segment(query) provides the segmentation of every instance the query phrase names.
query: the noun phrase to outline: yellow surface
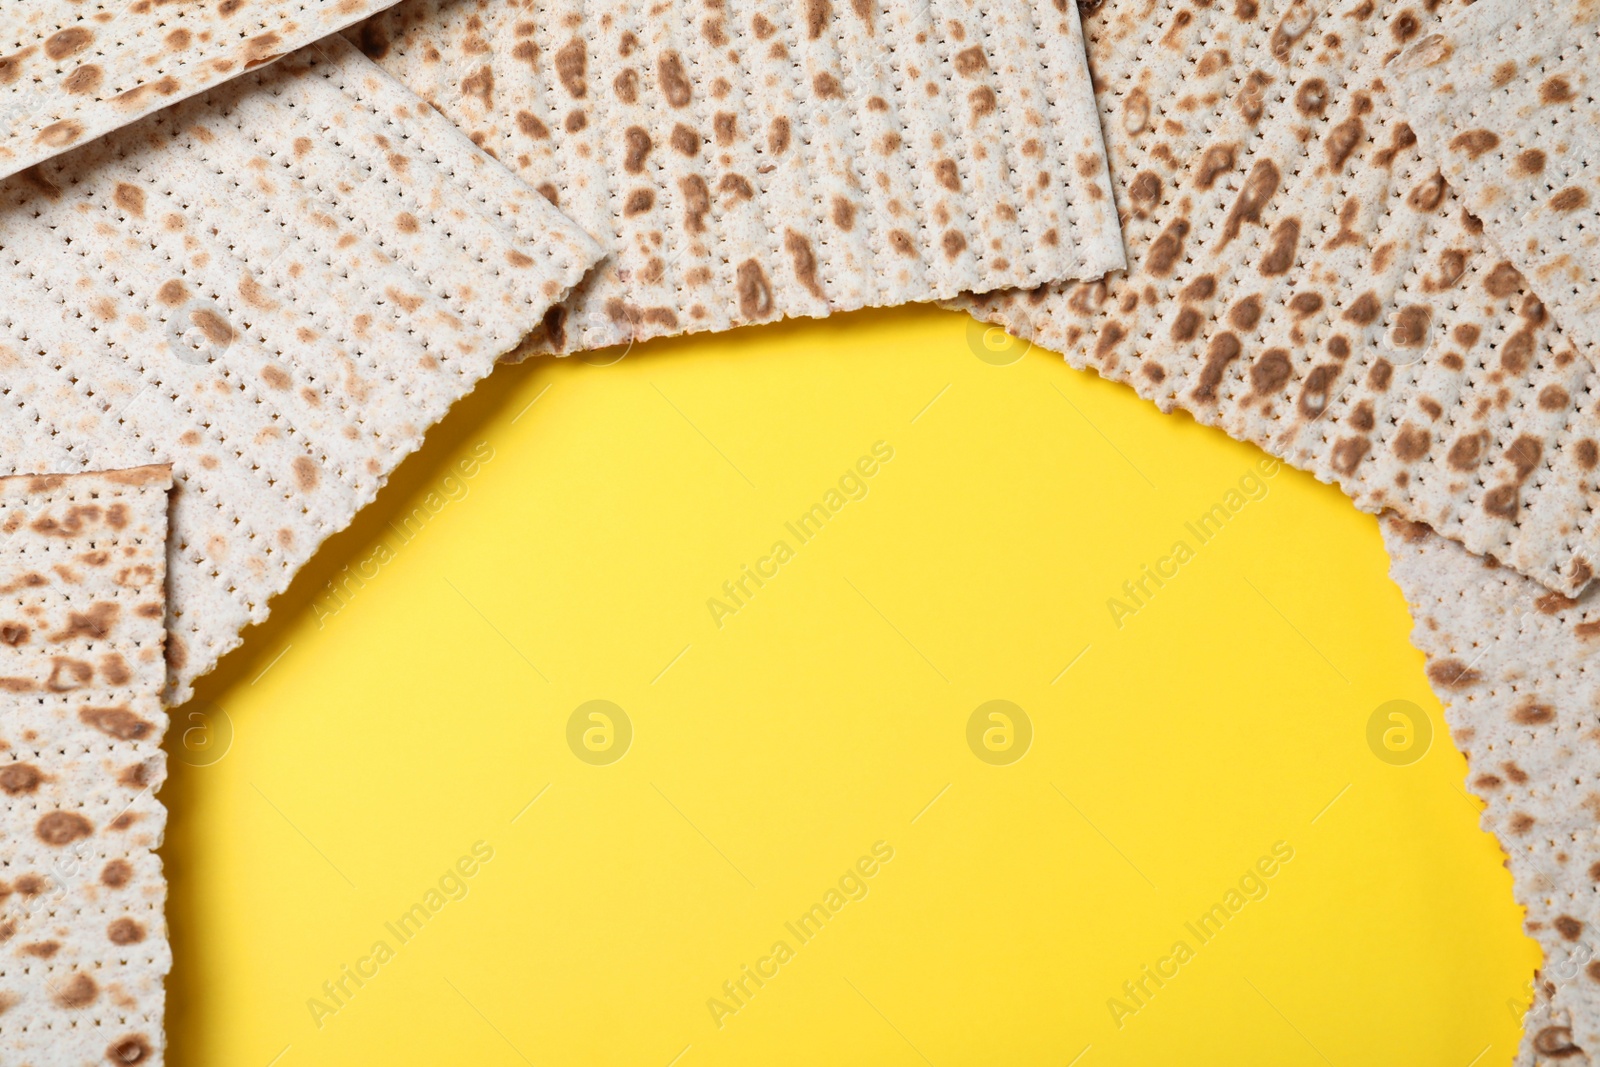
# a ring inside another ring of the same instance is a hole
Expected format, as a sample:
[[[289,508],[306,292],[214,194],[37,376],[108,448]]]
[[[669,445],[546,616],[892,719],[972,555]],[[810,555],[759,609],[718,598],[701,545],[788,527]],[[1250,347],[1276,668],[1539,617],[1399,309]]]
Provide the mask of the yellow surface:
[[[567,359],[502,369],[442,425],[351,532],[336,538],[174,723],[167,862],[172,881],[171,1063],[192,1064],[934,1064],[1492,1065],[1509,1063],[1536,951],[1523,936],[1497,845],[1480,830],[1372,520],[1331,489],[1241,446],[1041,352],[1006,348],[956,313],[909,308],[639,347],[620,361]],[[1432,748],[1408,763],[1404,704],[1384,761],[1369,746],[1369,718],[1390,700],[1420,705]],[[829,520],[808,542],[786,529],[875,450]],[[573,712],[598,699],[622,708],[633,737],[618,761],[624,722],[582,717],[568,746]],[[1024,721],[972,716],[991,700],[1020,707],[1033,736],[1019,760]],[[1220,502],[1232,514],[1204,544],[1187,526]],[[415,904],[438,906],[404,942],[388,927]],[[1122,590],[1149,566],[1172,575],[1135,602]],[[785,924],[832,902],[825,924],[804,941]],[[750,566],[770,575],[736,602],[723,590]],[[1237,903],[1204,942],[1186,923]],[[325,987],[359,965],[369,976],[334,1000]]]

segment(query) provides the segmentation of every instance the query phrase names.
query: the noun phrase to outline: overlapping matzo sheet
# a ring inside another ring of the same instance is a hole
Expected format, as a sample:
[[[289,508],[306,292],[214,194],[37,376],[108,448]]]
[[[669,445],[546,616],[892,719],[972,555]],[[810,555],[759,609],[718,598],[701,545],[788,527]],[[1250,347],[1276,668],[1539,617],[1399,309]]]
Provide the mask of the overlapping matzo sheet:
[[[470,137],[537,187],[614,252],[522,353],[577,351],[657,336],[913,301],[1070,278],[1096,278],[1125,264],[1074,4],[1071,0],[803,0],[668,0],[649,6],[617,0],[408,0],[349,34],[383,66],[453,119]]]
[[[1392,508],[1566,593],[1583,589],[1600,561],[1600,527],[1595,514],[1600,438],[1592,367],[1512,265],[1494,252],[1391,103],[1383,63],[1436,28],[1449,3],[1283,0],[1105,0],[1084,21],[1131,268],[1104,281],[968,299],[974,314],[1134,388],[1165,410],[1179,408],[1339,485],[1365,510]]]
[[[274,60],[392,4],[392,0],[62,0],[7,0],[0,4],[0,178],[128,124],[152,112]]]
[[[1523,1018],[1523,1035],[1512,1067],[1589,1067],[1590,1059],[1584,1050],[1573,1043],[1570,1013],[1556,1010],[1550,1000],[1558,984],[1554,979],[1536,975],[1532,1001]]]
[[[1590,67],[1600,61],[1600,4],[1480,0],[1393,62],[1399,99],[1425,147],[1442,165],[1444,174],[1485,227],[1485,234],[1529,279],[1570,333],[1592,349],[1600,347],[1600,105],[1595,98],[1600,86]]]
[[[165,778],[163,688],[164,584],[170,466],[161,465],[116,471],[0,478],[0,1061],[9,1064],[159,1064],[163,1057],[164,978],[172,966],[164,915],[166,888],[157,849],[166,827],[166,809],[153,797]]]
[[[324,538],[344,527],[435,422],[533,328],[601,254],[598,245],[338,36],[0,184],[0,474],[106,468],[167,459],[175,466],[173,537],[169,545],[171,702],[185,700],[193,680],[236,643]]]
[[[1468,755],[1468,787],[1486,803],[1481,824],[1496,835],[1508,855],[1517,899],[1527,910],[1526,928],[1546,952],[1518,1062],[1573,1064],[1600,1057],[1600,894],[1600,657],[1600,590],[1592,589],[1573,601],[1433,533],[1425,527],[1391,517],[1382,524],[1393,576],[1411,606],[1414,644],[1426,654],[1429,683],[1444,703],[1454,742]]]

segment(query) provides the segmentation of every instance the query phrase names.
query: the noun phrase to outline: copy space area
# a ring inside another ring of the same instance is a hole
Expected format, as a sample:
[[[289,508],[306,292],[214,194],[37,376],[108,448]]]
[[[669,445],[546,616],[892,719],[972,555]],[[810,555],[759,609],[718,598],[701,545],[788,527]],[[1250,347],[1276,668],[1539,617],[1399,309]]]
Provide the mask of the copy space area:
[[[166,861],[172,882],[172,1063],[597,1065],[896,1064],[1509,1064],[1537,956],[1431,693],[1375,525],[1336,490],[1042,352],[1009,347],[961,314],[911,308],[650,344],[626,353],[502,367],[447,418],[352,529],[334,540],[174,721]],[[1419,711],[1375,733],[1373,713],[1393,701]]]

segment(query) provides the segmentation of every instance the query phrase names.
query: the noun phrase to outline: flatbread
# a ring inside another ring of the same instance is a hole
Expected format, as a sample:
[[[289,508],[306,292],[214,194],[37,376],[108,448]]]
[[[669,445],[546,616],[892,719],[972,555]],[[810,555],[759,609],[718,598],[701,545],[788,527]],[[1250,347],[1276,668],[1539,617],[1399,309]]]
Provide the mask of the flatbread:
[[[389,5],[395,0],[223,0],[175,5],[166,0],[85,3],[81,0],[10,0],[0,5],[0,177],[6,176],[86,142],[337,31]]]
[[[1454,742],[1468,755],[1468,787],[1486,803],[1481,825],[1496,835],[1508,855],[1517,900],[1527,908],[1526,928],[1545,950],[1545,963],[1536,982],[1535,1010],[1526,1028],[1519,1063],[1583,1063],[1600,1051],[1600,902],[1594,891],[1600,875],[1600,737],[1594,710],[1600,703],[1600,590],[1571,600],[1431,532],[1424,526],[1391,518],[1382,524],[1393,576],[1408,601],[1414,618],[1413,642],[1426,654],[1429,683],[1444,703]],[[1575,1046],[1585,1054],[1562,1052]]]
[[[164,915],[166,888],[158,855],[166,822],[166,809],[153,797],[166,777],[163,638],[165,552],[170,466],[58,476],[0,478],[0,1059],[9,1064],[159,1064],[163,1056],[164,978],[172,965]]]
[[[1571,1018],[1569,1013],[1555,1009],[1550,1000],[1558,984],[1554,978],[1536,975],[1532,1002],[1523,1019],[1523,1035],[1512,1067],[1589,1067],[1591,1060],[1582,1048],[1573,1043]]]
[[[1344,489],[1363,510],[1394,509],[1567,594],[1586,587],[1600,561],[1600,527],[1595,470],[1600,463],[1600,420],[1595,416],[1594,368],[1512,265],[1494,253],[1390,102],[1383,63],[1435,29],[1451,5],[1360,0],[1218,0],[1212,4],[1106,0],[1085,18],[1088,46],[1132,266],[1104,281],[967,299],[975,315],[1132,387],[1166,411],[1180,408]]]
[[[234,645],[326,537],[345,527],[434,423],[532,329],[601,254],[591,239],[340,38],[335,37],[0,184],[0,474],[108,468],[161,459],[175,465],[173,537],[169,545],[171,702],[186,700],[192,681]]]
[[[1072,278],[1096,278],[1125,264],[1074,4],[1067,0],[947,0],[890,5],[879,0],[727,1],[671,0],[649,7],[617,0],[408,0],[349,34],[373,57],[605,242],[614,253],[521,353],[568,352],[678,334]]]
[[[1425,148],[1442,163],[1444,174],[1485,228],[1485,235],[1524,273],[1569,332],[1592,350],[1600,349],[1600,102],[1600,85],[1589,66],[1600,59],[1600,4],[1480,0],[1393,62],[1400,102]]]

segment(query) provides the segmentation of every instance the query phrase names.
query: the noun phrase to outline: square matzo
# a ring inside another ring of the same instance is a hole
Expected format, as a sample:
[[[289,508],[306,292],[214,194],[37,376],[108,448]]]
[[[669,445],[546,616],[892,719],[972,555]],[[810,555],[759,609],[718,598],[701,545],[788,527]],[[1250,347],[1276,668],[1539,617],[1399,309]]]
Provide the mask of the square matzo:
[[[169,543],[171,702],[181,702],[193,681],[233,646],[325,538],[348,524],[432,425],[534,327],[601,254],[597,245],[533,191],[467,141],[442,117],[336,36],[0,184],[0,474],[98,469],[169,460],[175,468],[173,535]]]
[[[0,6],[0,178],[59,154],[337,31],[394,2],[390,0],[150,0],[8,0]]]
[[[163,465],[116,471],[0,478],[0,1059],[9,1064],[159,1064],[163,1058],[164,978],[172,966],[164,915],[166,888],[158,856],[167,814],[153,795],[167,776],[162,740],[169,722],[160,702],[166,674],[163,652],[165,549],[171,468]]]
[[[1479,0],[1393,62],[1400,101],[1424,145],[1442,165],[1446,179],[1461,192],[1466,206],[1484,223],[1486,236],[1525,274],[1562,323],[1592,351],[1600,346],[1600,102],[1600,84],[1589,67],[1600,59],[1600,4]]]
[[[1514,265],[1495,252],[1391,101],[1385,63],[1436,29],[1449,5],[1373,0],[1229,0],[1210,3],[1107,0],[1086,17],[1086,30],[1131,266],[1105,280],[972,299],[974,314],[1131,386],[1165,410],[1181,408],[1343,488],[1364,510],[1393,509],[1565,593],[1584,588],[1600,563],[1600,434],[1594,366]]]
[[[1445,706],[1452,738],[1468,758],[1468,787],[1487,805],[1480,819],[1505,848],[1518,902],[1527,909],[1526,928],[1546,952],[1517,1063],[1522,1065],[1587,1063],[1600,1049],[1600,905],[1594,889],[1600,881],[1600,723],[1600,593],[1593,589],[1573,601],[1414,524],[1391,518],[1382,525],[1392,562],[1391,573],[1407,599],[1414,619],[1413,642],[1426,654],[1428,681]]]
[[[1125,263],[1083,51],[1077,8],[1070,0],[928,0],[886,4],[876,0],[725,0],[662,0],[647,6],[612,0],[409,0],[349,33],[368,54],[456,122],[473,140],[539,188],[613,253],[524,351],[565,352],[675,334],[1075,278],[1096,278]]]

